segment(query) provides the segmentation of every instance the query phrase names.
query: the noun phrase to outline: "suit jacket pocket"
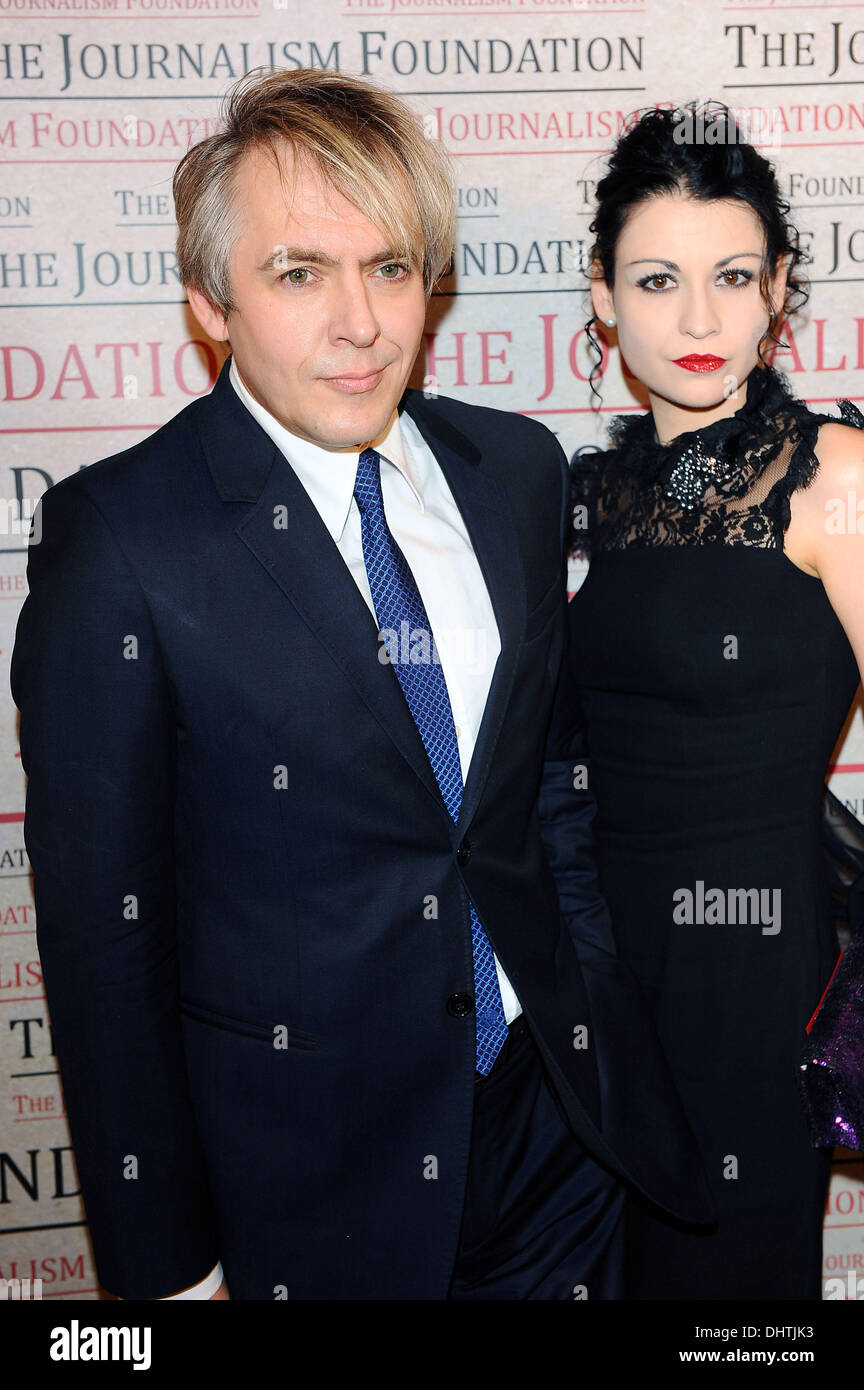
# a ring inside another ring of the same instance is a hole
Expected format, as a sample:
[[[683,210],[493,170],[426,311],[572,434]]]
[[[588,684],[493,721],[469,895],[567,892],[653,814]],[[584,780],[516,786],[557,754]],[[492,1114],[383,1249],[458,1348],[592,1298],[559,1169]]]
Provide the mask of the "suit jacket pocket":
[[[320,1042],[317,1036],[294,1027],[282,1024],[277,1020],[270,1024],[241,1018],[236,1016],[209,1008],[182,996],[179,1001],[179,1007],[181,1014],[212,1026],[261,1040],[273,1047],[277,1028],[284,1027],[287,1046],[306,1050],[317,1048]]]

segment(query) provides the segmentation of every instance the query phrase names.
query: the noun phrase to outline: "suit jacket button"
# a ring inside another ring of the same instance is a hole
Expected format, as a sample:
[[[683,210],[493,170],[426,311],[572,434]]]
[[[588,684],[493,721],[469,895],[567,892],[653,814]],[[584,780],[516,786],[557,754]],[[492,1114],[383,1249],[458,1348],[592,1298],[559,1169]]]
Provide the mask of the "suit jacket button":
[[[454,1017],[463,1017],[471,1013],[474,1008],[474,999],[470,994],[464,993],[454,993],[447,999],[446,1006],[448,1013]]]
[[[470,841],[466,837],[457,848],[456,857],[457,862],[461,867],[468,863],[471,857],[472,848]]]

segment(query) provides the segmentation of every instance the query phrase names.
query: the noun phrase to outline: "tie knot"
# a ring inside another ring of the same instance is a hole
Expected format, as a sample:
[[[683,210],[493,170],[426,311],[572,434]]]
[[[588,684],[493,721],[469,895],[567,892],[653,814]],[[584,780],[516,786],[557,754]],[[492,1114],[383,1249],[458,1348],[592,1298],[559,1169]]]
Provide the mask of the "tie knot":
[[[354,490],[354,495],[361,514],[370,506],[383,506],[380,472],[380,455],[372,447],[360,452]]]

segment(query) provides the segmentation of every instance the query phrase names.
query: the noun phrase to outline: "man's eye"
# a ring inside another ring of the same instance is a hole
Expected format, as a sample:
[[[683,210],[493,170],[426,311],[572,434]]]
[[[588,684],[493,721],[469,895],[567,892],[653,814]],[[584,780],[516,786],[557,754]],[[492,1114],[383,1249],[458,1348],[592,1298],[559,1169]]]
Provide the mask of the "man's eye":
[[[279,277],[280,281],[287,281],[289,277],[297,275],[302,275],[306,276],[310,273],[307,267],[294,267]],[[306,280],[298,280],[294,279],[289,282],[296,284],[305,284]]]
[[[385,278],[390,279],[395,279],[402,278],[408,274],[408,267],[401,263],[388,263],[380,267],[381,271],[395,271],[396,275],[386,275]]]

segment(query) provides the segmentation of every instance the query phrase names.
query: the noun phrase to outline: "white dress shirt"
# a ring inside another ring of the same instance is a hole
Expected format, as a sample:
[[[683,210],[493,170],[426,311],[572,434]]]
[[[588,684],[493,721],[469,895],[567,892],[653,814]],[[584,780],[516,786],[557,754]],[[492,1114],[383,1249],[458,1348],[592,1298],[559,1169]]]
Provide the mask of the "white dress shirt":
[[[409,415],[395,411],[381,436],[363,446],[374,447],[381,457],[382,498],[389,528],[405,555],[425,605],[450,697],[464,785],[500,648],[500,638],[488,591],[460,512],[436,458]],[[301,438],[284,427],[249,391],[232,357],[228,375],[241,401],[279,448],[299,478],[350,571],[374,619],[375,612],[363,556],[360,512],[353,494],[360,450],[331,450]],[[523,1010],[496,956],[495,961],[506,1021],[510,1024]],[[172,1298],[210,1298],[221,1280],[221,1264],[205,1280]],[[370,659],[377,659],[377,651],[370,646]]]

